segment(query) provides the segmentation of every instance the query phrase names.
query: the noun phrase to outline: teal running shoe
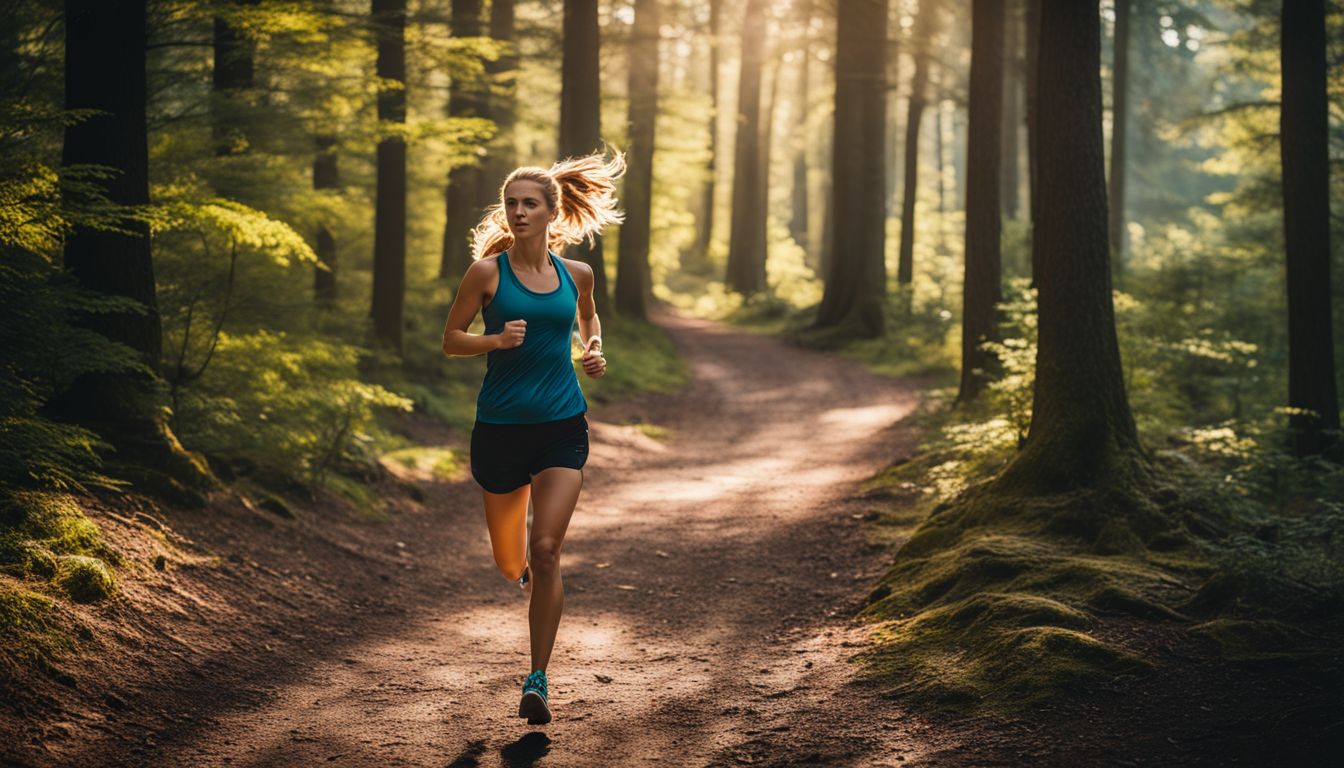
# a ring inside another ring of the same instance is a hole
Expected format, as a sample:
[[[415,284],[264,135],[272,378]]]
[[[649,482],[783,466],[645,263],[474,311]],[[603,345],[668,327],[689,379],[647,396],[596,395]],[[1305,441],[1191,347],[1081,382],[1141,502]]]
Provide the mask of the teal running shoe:
[[[523,694],[519,705],[518,716],[527,718],[527,722],[533,725],[544,724],[551,721],[551,713],[547,701],[547,679],[545,673],[541,670],[534,670],[527,677],[523,685]]]

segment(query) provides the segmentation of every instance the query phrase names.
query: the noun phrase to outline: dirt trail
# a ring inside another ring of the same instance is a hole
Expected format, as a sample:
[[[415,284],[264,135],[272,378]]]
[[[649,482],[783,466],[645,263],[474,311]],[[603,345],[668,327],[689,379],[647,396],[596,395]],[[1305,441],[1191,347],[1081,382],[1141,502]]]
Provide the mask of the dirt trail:
[[[193,765],[675,766],[764,765],[908,766],[955,746],[955,739],[853,682],[851,662],[864,633],[846,619],[880,573],[891,553],[867,544],[854,494],[858,482],[910,447],[911,433],[899,423],[916,404],[915,384],[872,375],[856,363],[701,321],[661,315],[692,368],[694,382],[684,394],[640,398],[590,413],[593,446],[584,489],[561,555],[567,602],[550,668],[553,723],[532,728],[513,715],[528,662],[525,601],[493,568],[475,486],[468,481],[440,489],[421,510],[362,534],[379,556],[352,576],[330,576],[329,590],[367,590],[315,612],[289,605],[298,627],[278,617],[237,619],[269,627],[253,644],[235,643],[204,666],[212,674],[202,683],[168,682],[159,694],[168,712],[148,736],[103,727],[104,737],[61,752],[65,759]],[[309,545],[307,579],[358,566],[358,558]],[[655,440],[628,423],[635,418],[670,430],[670,440]],[[303,599],[292,592],[274,599],[290,604]]]

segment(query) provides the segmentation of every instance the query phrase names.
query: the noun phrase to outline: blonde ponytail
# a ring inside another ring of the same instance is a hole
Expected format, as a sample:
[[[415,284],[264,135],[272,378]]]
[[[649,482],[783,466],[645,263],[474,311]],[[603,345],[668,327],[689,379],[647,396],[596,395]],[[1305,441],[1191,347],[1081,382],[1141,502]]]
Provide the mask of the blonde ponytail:
[[[627,169],[623,153],[616,151],[609,163],[602,153],[562,160],[548,169],[529,166],[516,169],[506,178],[500,189],[500,199],[488,208],[480,223],[474,228],[472,242],[473,258],[478,260],[504,251],[513,246],[514,238],[508,226],[504,205],[504,193],[510,183],[519,180],[535,180],[541,187],[548,206],[559,212],[548,228],[548,247],[557,250],[587,239],[591,245],[605,225],[622,223],[625,214],[617,209],[616,181]]]

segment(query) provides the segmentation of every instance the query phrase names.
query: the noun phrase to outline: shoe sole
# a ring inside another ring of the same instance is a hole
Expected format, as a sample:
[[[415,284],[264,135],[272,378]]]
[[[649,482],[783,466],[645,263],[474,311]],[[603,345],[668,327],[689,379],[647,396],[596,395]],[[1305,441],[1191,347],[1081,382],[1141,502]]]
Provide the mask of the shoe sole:
[[[546,700],[537,693],[529,691],[523,695],[519,705],[518,716],[527,718],[528,724],[545,724],[551,722],[551,714]]]

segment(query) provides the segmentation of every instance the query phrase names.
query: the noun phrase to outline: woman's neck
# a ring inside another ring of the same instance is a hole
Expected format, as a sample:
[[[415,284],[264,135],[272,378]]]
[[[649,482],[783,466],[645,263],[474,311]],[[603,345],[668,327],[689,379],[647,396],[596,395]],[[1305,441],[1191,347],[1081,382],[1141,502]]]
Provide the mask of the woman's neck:
[[[545,234],[537,237],[532,237],[521,240],[517,240],[509,250],[509,259],[511,264],[521,267],[527,271],[541,271],[549,265]]]

